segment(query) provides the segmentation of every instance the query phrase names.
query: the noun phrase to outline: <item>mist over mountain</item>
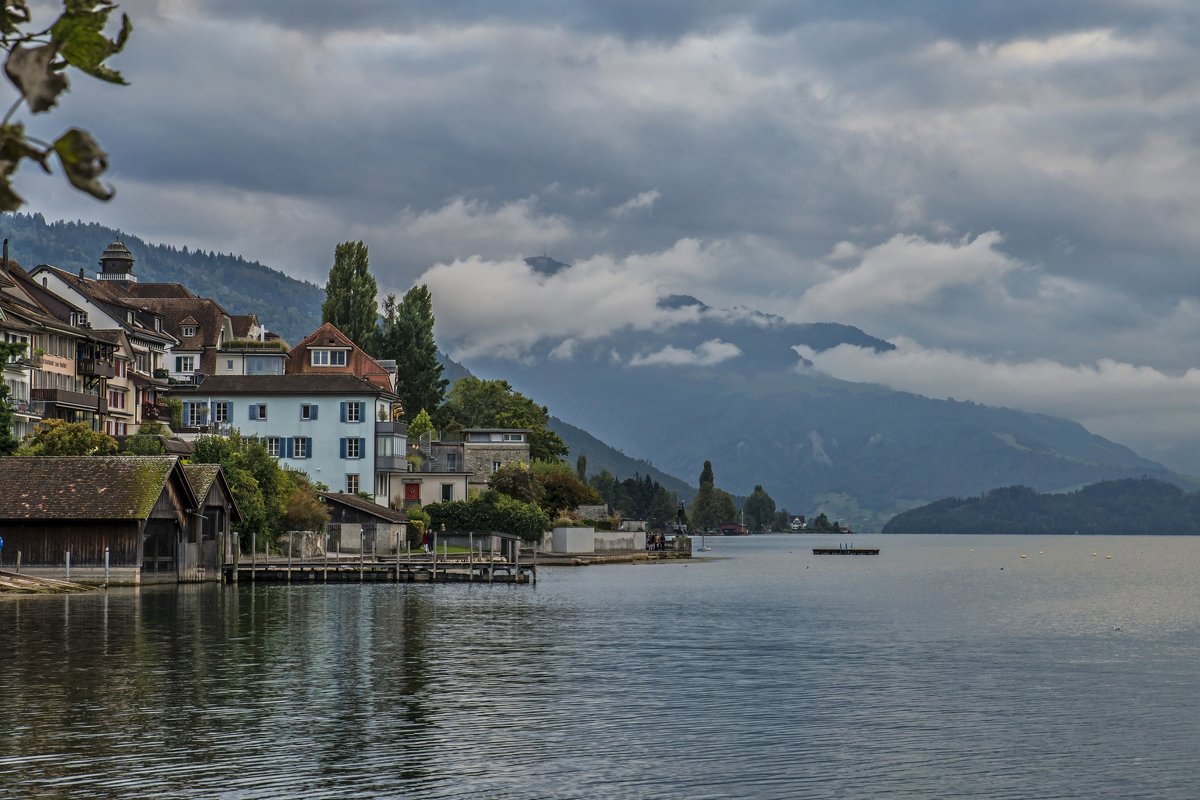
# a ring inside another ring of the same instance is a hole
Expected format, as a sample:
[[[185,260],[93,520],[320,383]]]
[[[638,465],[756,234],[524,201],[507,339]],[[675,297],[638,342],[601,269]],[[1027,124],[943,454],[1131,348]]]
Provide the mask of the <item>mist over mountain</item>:
[[[662,297],[664,307],[701,309],[695,320],[656,330],[623,331],[568,347],[548,342],[532,348],[525,358],[472,357],[463,364],[480,377],[505,377],[517,388],[622,451],[677,476],[695,476],[706,459],[712,461],[719,486],[744,495],[761,483],[780,505],[797,514],[825,510],[864,529],[875,529],[894,513],[943,497],[974,495],[997,486],[1020,483],[1041,491],[1059,491],[1103,480],[1146,475],[1187,483],[1165,468],[1066,419],[974,403],[929,398],[876,385],[843,382],[816,371],[804,356],[847,344],[883,352],[894,346],[854,326],[827,322],[799,324],[748,309],[718,309],[694,297]]]

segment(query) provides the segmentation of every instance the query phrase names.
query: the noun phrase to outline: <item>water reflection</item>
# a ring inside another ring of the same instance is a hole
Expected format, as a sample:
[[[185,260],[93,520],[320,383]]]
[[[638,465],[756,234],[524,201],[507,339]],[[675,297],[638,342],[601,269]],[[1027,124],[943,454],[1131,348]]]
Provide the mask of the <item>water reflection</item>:
[[[166,587],[50,597],[0,598],[0,796],[27,797],[780,797],[784,796],[1195,797],[1200,785],[1191,757],[1200,735],[1200,701],[1194,691],[1194,663],[1200,655],[1200,589],[1190,578],[1200,557],[1200,541],[1104,543],[1115,559],[1089,559],[1096,543],[889,539],[881,559],[814,559],[796,539],[718,542],[723,560],[706,564],[543,570],[538,586],[266,585]],[[1042,550],[1045,558],[1018,559],[1018,551]]]

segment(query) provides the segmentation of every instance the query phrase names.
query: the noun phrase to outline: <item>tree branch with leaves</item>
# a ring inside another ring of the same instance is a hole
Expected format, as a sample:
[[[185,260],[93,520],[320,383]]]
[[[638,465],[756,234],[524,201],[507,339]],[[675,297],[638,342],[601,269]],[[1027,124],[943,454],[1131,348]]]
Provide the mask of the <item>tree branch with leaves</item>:
[[[71,127],[50,143],[25,134],[25,124],[14,119],[23,105],[33,114],[46,113],[56,105],[60,96],[69,89],[69,70],[77,70],[106,82],[126,85],[124,77],[104,62],[123,49],[133,28],[127,15],[122,14],[120,29],[115,38],[108,38],[104,32],[117,5],[109,0],[63,0],[63,11],[54,23],[44,29],[32,30],[30,10],[26,0],[0,0],[0,47],[7,53],[3,71],[18,94],[0,122],[0,211],[16,211],[26,202],[12,187],[12,178],[23,160],[31,161],[50,174],[50,158],[56,157],[66,177],[75,188],[104,201],[113,197],[114,189],[100,182],[100,176],[108,169],[107,155],[87,130]]]

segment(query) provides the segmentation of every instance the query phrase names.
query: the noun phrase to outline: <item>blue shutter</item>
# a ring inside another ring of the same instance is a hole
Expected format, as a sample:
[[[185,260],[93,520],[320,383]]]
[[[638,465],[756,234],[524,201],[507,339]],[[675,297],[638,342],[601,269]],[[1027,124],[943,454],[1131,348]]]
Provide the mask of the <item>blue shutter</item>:
[[[345,436],[339,440],[340,450],[340,459],[347,459],[347,444],[348,440]]]
[[[303,437],[305,442],[305,449],[306,453],[305,458],[313,458],[313,452],[312,437]]]
[[[208,411],[208,415],[207,422],[211,425],[216,425],[215,414],[216,401],[210,401]]]
[[[190,409],[192,405],[192,401],[183,401],[181,408],[181,421],[183,426],[185,427],[189,426],[191,417]]]
[[[280,457],[290,459],[293,455],[293,443],[291,437],[282,437],[280,440]]]
[[[365,443],[366,439],[362,437],[358,438],[359,447],[359,459],[365,458],[366,454],[365,449]]]
[[[358,420],[361,423],[366,420],[366,402],[358,402],[359,409]]]
[[[252,404],[248,406],[249,420],[253,421],[257,419],[256,413],[257,411],[257,405]]]
[[[315,404],[310,404],[310,419],[314,421],[318,419],[318,406]]]
[[[347,420],[347,411],[348,403],[344,401],[340,403],[340,421],[344,424]]]

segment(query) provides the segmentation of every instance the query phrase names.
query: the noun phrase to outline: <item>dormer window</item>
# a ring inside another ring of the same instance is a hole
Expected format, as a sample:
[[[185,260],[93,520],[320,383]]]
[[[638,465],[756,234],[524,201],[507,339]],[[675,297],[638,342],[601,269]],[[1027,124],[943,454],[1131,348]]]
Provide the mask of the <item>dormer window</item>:
[[[134,314],[132,311],[128,311],[126,316],[128,324],[134,324]]]
[[[161,318],[157,317],[155,319],[155,331],[161,331],[162,327],[162,322]]]
[[[195,337],[198,328],[194,325],[184,325],[181,330],[182,336],[186,338]]]
[[[347,350],[343,349],[315,348],[310,350],[312,366],[326,367],[335,366],[346,366],[347,362]]]

